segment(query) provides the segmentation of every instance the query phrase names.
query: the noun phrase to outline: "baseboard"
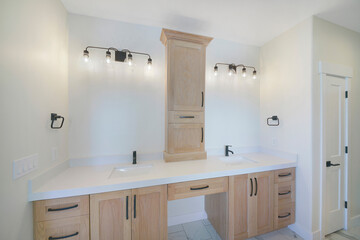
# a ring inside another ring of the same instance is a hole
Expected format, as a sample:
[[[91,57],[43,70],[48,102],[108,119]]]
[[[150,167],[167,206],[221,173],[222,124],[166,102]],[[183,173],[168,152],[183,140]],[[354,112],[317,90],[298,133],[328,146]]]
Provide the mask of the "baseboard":
[[[201,211],[203,212],[196,212],[194,213],[177,216],[169,216],[168,219],[168,226],[172,226],[186,223],[200,220],[205,219],[207,219],[207,215],[205,211]]]
[[[351,218],[348,225],[348,229],[351,228],[357,227],[360,226],[360,215],[358,215],[356,216]]]
[[[312,232],[307,231],[302,227],[295,223],[296,224],[289,225],[289,228],[305,240],[319,240],[322,238],[316,238],[314,237],[318,237],[314,235],[320,235],[320,231],[319,233],[315,232],[314,233]]]

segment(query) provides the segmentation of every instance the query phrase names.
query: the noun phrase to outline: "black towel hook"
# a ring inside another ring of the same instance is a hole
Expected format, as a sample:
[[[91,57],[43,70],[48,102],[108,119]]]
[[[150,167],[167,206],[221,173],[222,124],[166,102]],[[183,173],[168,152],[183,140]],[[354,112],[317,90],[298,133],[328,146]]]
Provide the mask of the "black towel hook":
[[[65,121],[64,117],[61,116],[55,113],[51,113],[51,128],[54,129],[61,129],[64,123],[64,119]],[[59,119],[62,119],[61,123],[59,127],[54,127],[54,122]]]

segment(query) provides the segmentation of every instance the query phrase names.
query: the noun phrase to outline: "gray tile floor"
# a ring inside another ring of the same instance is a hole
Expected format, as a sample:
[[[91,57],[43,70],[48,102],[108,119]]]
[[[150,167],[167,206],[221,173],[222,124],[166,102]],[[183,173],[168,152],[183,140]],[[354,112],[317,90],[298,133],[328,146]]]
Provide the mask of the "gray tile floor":
[[[328,240],[360,240],[360,226],[347,230],[341,230],[332,234],[326,236],[325,239]]]
[[[168,227],[168,240],[222,240],[218,235],[215,230],[207,219],[197,221],[174,226]],[[296,235],[294,232],[287,228],[286,228],[266,234],[249,239],[250,240],[290,240],[294,239],[298,240],[302,240],[302,238]]]

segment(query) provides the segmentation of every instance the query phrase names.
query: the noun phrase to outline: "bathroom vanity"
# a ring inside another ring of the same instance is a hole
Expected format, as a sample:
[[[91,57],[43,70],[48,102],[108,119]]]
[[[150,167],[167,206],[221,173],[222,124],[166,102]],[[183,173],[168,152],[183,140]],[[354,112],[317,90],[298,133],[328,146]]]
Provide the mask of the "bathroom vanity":
[[[260,153],[248,154],[247,158],[239,158],[229,157],[227,162],[224,157],[211,157],[207,160],[202,160],[168,163],[161,161],[146,161],[124,175],[114,175],[118,165],[73,167],[66,169],[35,191],[31,192],[29,196],[34,205],[34,234],[36,240],[72,239],[85,240],[154,239],[167,239],[167,201],[205,195],[205,209],[209,220],[222,239],[245,239],[288,226],[295,222],[295,172],[296,162]],[[136,171],[141,171],[140,176]]]

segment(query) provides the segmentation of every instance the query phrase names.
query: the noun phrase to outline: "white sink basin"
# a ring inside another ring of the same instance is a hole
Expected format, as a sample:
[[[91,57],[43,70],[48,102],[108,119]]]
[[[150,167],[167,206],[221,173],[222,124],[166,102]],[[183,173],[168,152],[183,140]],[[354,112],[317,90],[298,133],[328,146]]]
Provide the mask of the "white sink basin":
[[[148,172],[152,170],[150,169],[154,166],[151,164],[144,165],[132,165],[115,167],[112,171],[109,178],[125,177],[129,177],[136,176],[148,173]]]
[[[222,157],[219,159],[225,163],[230,164],[243,164],[258,163],[257,161],[249,159],[243,157],[238,155],[234,155],[235,156],[224,157]]]

